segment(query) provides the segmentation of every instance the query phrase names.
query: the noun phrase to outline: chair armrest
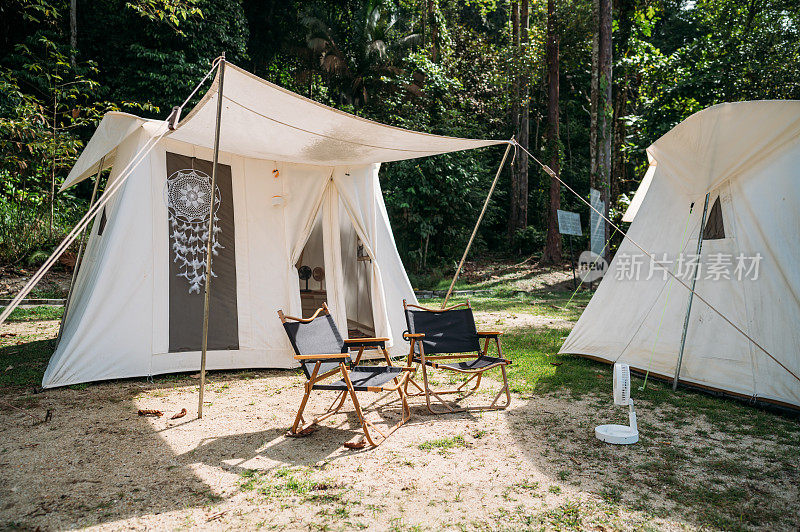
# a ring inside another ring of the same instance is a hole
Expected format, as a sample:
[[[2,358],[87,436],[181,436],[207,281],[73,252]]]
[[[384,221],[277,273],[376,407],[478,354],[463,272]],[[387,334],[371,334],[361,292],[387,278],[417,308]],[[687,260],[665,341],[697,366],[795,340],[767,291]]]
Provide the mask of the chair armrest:
[[[479,337],[483,337],[494,338],[501,336],[504,332],[496,331],[478,331],[477,333]]]
[[[352,346],[371,346],[376,345],[383,346],[386,342],[390,340],[389,338],[379,337],[372,338],[353,338],[344,340],[345,344]]]
[[[426,334],[422,333],[413,333],[404,332],[402,336],[406,339],[419,338],[424,338]]]
[[[323,354],[301,355],[295,355],[293,359],[300,360],[340,360],[345,361],[349,358],[348,354],[344,353],[339,353],[337,354]]]

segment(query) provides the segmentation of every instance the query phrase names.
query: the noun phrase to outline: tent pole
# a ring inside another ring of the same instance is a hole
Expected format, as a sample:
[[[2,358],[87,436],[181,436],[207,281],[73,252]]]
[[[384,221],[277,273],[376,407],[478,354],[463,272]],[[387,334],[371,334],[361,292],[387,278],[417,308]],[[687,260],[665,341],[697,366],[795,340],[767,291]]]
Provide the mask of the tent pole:
[[[209,307],[212,264],[212,248],[214,228],[214,216],[216,185],[216,180],[219,152],[221,115],[223,103],[223,89],[225,66],[225,54],[223,51],[219,65],[219,81],[217,97],[218,101],[216,118],[212,173],[211,180],[211,191],[206,252],[206,262],[203,318],[202,341],[200,372],[200,382],[198,412],[198,419],[202,418],[204,397],[205,375],[208,340],[209,316]]]
[[[84,249],[86,230],[84,229],[80,236],[79,247],[67,296],[65,302],[64,308],[55,345],[58,346],[62,335],[73,293],[78,271],[80,266]],[[105,156],[101,158],[98,168],[98,171],[95,178],[95,182],[89,205],[90,209],[95,201],[104,164]]]
[[[442,308],[446,307],[448,301],[470,249],[480,224],[485,214],[490,200],[512,145],[515,145],[515,140],[513,136],[508,144],[484,203],[463,255],[459,263],[443,303]]]
[[[697,250],[696,254],[698,263],[693,275],[686,314],[682,332],[680,347],[677,362],[672,388],[675,392],[677,389],[684,351],[693,299],[697,278],[700,272],[700,255],[702,246],[703,236],[710,194],[708,192],[705,197],[703,214],[702,215],[698,240]]]

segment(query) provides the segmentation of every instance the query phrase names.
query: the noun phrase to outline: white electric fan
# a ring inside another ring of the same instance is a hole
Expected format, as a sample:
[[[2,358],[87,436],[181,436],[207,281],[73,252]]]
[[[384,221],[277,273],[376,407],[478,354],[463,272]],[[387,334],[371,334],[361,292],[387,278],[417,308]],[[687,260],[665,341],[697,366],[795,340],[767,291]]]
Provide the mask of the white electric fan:
[[[630,393],[631,388],[630,377],[630,369],[628,364],[615,363],[613,371],[613,395],[615,404],[622,406],[629,405],[629,422],[630,426],[611,424],[597,426],[595,430],[596,437],[602,441],[613,444],[632,444],[638,442],[639,436],[637,426],[636,415]]]

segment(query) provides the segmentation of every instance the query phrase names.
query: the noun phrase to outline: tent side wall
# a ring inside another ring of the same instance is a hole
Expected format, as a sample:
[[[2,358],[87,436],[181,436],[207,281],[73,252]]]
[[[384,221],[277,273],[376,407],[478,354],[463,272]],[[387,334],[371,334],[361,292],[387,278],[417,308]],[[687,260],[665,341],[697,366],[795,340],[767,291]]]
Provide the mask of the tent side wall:
[[[705,269],[719,257],[731,257],[730,278],[716,277],[706,269],[701,274],[695,290],[794,372],[800,376],[800,333],[795,325],[800,321],[800,247],[793,245],[800,230],[797,213],[800,209],[800,182],[795,175],[800,162],[800,147],[795,141],[757,164],[742,164],[739,173],[724,181],[714,181],[708,211],[719,197],[726,238],[703,240],[702,256]],[[627,240],[623,241],[603,281],[560,351],[627,363],[639,369],[669,376],[674,375],[689,292],[657,269],[649,280],[650,260]],[[680,379],[694,384],[747,396],[800,406],[800,383],[699,300],[694,298]],[[680,161],[673,166],[671,158],[661,155],[648,191],[627,234],[662,261],[665,256],[674,273],[678,265],[674,262],[682,252],[692,256],[696,250],[706,190],[687,191],[686,183],[690,181]],[[734,272],[740,254],[749,266],[751,258],[761,255],[757,279],[744,273],[740,281]],[[638,281],[623,278],[632,271],[632,256],[641,259],[641,270]],[[692,214],[688,215],[690,202],[695,204]]]
[[[401,313],[387,310],[401,307],[402,299],[415,299],[394,244],[377,177],[379,164],[337,168],[259,160],[221,152],[220,164],[230,166],[235,234],[235,263],[238,339],[238,349],[208,350],[207,369],[288,368],[297,365],[276,312],[279,308],[293,315],[300,315],[299,281],[293,255],[303,247],[318,214],[349,218],[375,258],[370,285],[376,335],[391,337],[398,355],[407,347],[401,336],[406,324]],[[173,260],[167,204],[167,154],[175,154],[209,162],[212,150],[166,138],[161,140],[136,169],[107,208],[107,223],[102,235],[98,235],[96,222],[87,247],[86,259],[76,282],[74,302],[65,326],[64,335],[43,379],[44,388],[90,381],[198,370],[200,357],[198,350],[170,352],[170,327],[170,264]],[[149,137],[145,127],[118,147],[112,179],[124,168]],[[326,258],[328,295],[346,294],[342,271],[337,276]],[[343,213],[326,210],[323,198],[333,196]],[[340,314],[334,303],[334,315]],[[390,276],[382,277],[383,268]]]
[[[152,349],[152,276],[147,273],[151,271],[152,253],[151,179],[149,166],[146,159],[135,170],[116,195],[105,207],[106,223],[100,235],[100,215],[93,225],[61,340],[51,359],[43,378],[42,387],[60,386],[89,381],[148,374]],[[149,137],[142,129],[130,136],[118,147],[116,161],[109,178],[112,183]]]

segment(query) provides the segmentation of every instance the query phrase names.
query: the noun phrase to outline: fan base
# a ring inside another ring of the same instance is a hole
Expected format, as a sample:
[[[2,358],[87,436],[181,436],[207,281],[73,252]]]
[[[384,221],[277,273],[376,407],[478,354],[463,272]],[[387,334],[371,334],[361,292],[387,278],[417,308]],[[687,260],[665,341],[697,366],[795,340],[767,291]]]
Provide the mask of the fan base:
[[[622,425],[609,424],[595,427],[595,434],[598,439],[607,443],[616,444],[633,444],[638,442],[639,438],[638,430]]]

